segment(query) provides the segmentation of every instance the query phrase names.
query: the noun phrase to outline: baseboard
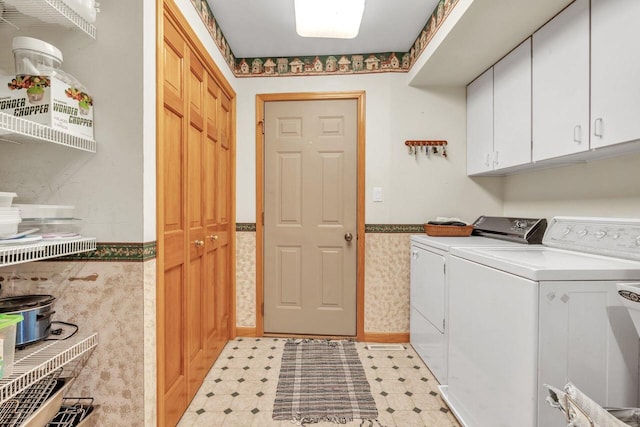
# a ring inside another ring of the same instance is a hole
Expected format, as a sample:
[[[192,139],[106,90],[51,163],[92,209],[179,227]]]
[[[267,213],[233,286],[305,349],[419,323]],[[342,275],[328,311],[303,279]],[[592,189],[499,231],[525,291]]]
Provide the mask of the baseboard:
[[[369,332],[364,332],[364,342],[387,343],[409,343],[409,333],[383,333]]]
[[[363,342],[386,343],[409,343],[409,333],[387,333],[365,332]],[[238,327],[236,329],[236,337],[257,337],[256,331],[255,327]],[[277,335],[265,334],[265,336],[293,337],[297,337],[300,335]],[[317,338],[329,339],[331,338],[336,339],[340,339],[345,337],[332,337],[322,336]],[[304,336],[308,338],[312,336]]]
[[[236,327],[236,336],[239,337],[256,337],[256,328],[254,327]]]

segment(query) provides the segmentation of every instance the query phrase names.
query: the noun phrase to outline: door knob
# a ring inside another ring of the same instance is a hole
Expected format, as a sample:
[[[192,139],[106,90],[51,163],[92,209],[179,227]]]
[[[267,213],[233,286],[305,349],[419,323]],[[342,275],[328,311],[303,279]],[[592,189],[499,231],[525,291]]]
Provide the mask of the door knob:
[[[353,238],[353,235],[351,233],[347,232],[344,236],[344,238],[347,242],[351,242]]]
[[[204,241],[200,240],[195,240],[194,243],[196,247],[203,247],[204,245]]]

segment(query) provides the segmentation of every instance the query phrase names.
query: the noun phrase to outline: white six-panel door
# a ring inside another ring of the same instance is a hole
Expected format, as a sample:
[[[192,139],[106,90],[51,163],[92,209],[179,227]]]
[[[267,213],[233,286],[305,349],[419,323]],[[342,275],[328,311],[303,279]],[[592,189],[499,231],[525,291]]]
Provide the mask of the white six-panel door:
[[[279,101],[265,103],[264,226],[264,331],[268,333],[287,333],[321,335],[356,335],[356,301],[357,133],[357,100],[315,100],[311,101]]]

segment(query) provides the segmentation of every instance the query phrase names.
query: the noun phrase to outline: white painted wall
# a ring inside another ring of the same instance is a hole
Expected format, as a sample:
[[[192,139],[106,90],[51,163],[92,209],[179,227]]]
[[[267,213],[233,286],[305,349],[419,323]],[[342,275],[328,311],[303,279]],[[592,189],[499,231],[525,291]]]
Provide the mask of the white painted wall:
[[[156,240],[156,89],[156,4],[156,0],[143,0],[143,82],[143,207],[143,242],[151,242]]]
[[[526,173],[505,177],[504,200],[504,214],[511,216],[530,216],[550,218],[561,215],[620,217],[640,217],[640,154],[615,158],[595,161],[588,163]]]
[[[143,232],[143,204],[155,204],[155,200],[143,201],[143,108],[145,96],[143,65],[143,3],[124,0],[113,0],[102,3],[97,22],[97,40],[93,41],[84,35],[59,27],[45,30],[41,27],[27,28],[13,35],[27,35],[46,40],[60,48],[64,55],[63,69],[75,76],[89,88],[89,93],[94,95],[96,155],[49,144],[30,143],[21,145],[0,143],[0,191],[16,191],[24,203],[70,204],[76,206],[76,216],[82,218],[81,231],[83,235],[94,237],[103,242],[138,242],[154,237]],[[10,38],[3,38],[1,43],[10,43]],[[151,98],[147,101],[154,105],[155,100]]]
[[[501,193],[502,187],[499,177],[473,180],[466,177],[465,93],[463,89],[424,90],[407,86],[406,75],[389,73],[365,75],[261,78],[242,78],[236,80],[237,104],[237,222],[256,222],[255,193],[255,94],[295,92],[366,91],[366,223],[422,223],[436,216],[457,216],[470,221],[482,214],[497,215],[502,213]],[[404,143],[406,139],[445,139],[449,141],[449,159],[409,156]],[[384,201],[373,203],[372,198],[372,187],[383,187]]]

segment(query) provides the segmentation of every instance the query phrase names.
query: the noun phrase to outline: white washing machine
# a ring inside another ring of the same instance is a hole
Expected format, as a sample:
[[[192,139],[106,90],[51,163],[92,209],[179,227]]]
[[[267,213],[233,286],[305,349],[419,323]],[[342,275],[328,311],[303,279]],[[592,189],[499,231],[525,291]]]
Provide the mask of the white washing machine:
[[[540,243],[546,226],[546,219],[494,217],[481,216],[474,223],[475,232],[483,236],[455,237],[434,237],[426,235],[411,235],[411,277],[410,300],[410,341],[415,350],[432,372],[440,384],[447,384],[447,350],[448,346],[447,311],[448,288],[447,283],[447,267],[450,249],[454,247],[506,247]]]
[[[443,396],[463,424],[468,427],[550,427],[567,425],[561,413],[547,405],[545,384],[561,386],[570,381],[602,406],[638,407],[638,368],[640,345],[632,320],[617,294],[616,284],[640,280],[640,219],[623,219],[556,217],[549,224],[541,246],[522,246],[515,248],[453,248],[450,253],[448,386],[442,387]]]

